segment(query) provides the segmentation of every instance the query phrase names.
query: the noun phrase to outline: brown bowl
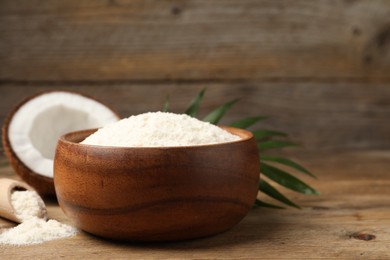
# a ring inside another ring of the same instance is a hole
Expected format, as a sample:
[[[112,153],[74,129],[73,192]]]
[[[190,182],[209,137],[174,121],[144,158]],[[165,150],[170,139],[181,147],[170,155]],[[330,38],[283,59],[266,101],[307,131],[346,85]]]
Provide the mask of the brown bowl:
[[[226,143],[200,146],[143,148],[108,147],[78,144],[97,129],[69,133],[61,137],[58,143],[54,163],[54,181],[57,198],[62,209],[78,228],[101,237],[123,240],[142,241],[165,241],[197,238],[212,235],[226,230],[237,224],[250,210],[256,198],[259,178],[259,158],[255,140],[250,132],[238,128],[222,127],[230,132],[240,136],[242,140]]]

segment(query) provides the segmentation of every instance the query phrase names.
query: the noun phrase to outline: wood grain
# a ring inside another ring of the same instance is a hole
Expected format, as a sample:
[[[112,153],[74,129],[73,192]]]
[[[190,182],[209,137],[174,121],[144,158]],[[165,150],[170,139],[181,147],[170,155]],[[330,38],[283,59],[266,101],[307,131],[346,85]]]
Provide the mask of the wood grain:
[[[39,91],[56,89],[77,90],[94,96],[110,104],[124,116],[160,109],[167,94],[171,96],[172,111],[182,111],[197,92],[204,87],[209,87],[201,115],[222,102],[241,96],[243,102],[230,111],[225,122],[249,115],[268,115],[273,117],[260,125],[264,128],[274,128],[290,133],[293,138],[304,145],[305,149],[295,150],[293,156],[319,176],[319,180],[306,180],[322,192],[322,196],[312,197],[287,193],[303,206],[303,210],[254,210],[235,228],[218,236],[180,243],[152,244],[114,243],[82,233],[73,238],[27,247],[0,246],[1,257],[5,259],[39,258],[44,259],[63,258],[72,259],[76,258],[221,259],[389,259],[390,229],[389,135],[390,95],[390,0],[273,1],[269,0],[217,0],[163,0],[159,1],[125,0],[71,0],[67,1],[3,0],[0,5],[0,122],[18,101]],[[54,201],[47,201],[50,216],[65,223],[70,223]],[[14,176],[4,159],[0,159],[0,177]],[[12,223],[0,219],[0,230],[10,227]],[[368,241],[355,239],[369,237],[364,235],[375,235],[375,239]],[[361,151],[339,152],[346,149],[355,149]]]
[[[390,52],[390,0],[348,0],[311,1],[229,0],[210,1],[206,0],[163,0],[159,1],[97,0],[42,1],[6,0],[0,2],[0,118],[0,123],[14,105],[26,96],[44,90],[63,89],[80,91],[94,96],[110,104],[124,116],[162,109],[161,105],[168,94],[172,97],[172,111],[181,112],[197,92],[204,87],[209,88],[202,114],[227,100],[242,96],[243,102],[228,114],[225,122],[249,115],[268,115],[273,117],[262,126],[286,131],[307,149],[390,148],[388,116],[389,112]]]
[[[390,151],[339,152],[336,157],[333,153],[309,153],[294,157],[311,168],[319,176],[318,180],[307,179],[307,182],[319,189],[323,195],[317,196],[305,196],[287,192],[290,197],[303,206],[302,210],[289,209],[285,210],[272,210],[264,209],[252,210],[248,216],[234,228],[222,234],[208,238],[178,243],[157,243],[151,244],[117,243],[99,239],[86,233],[82,233],[72,238],[49,242],[39,245],[22,247],[0,246],[3,259],[20,259],[28,257],[44,259],[63,258],[67,259],[82,258],[118,259],[125,258],[160,259],[323,259],[390,259],[388,247],[390,240],[390,178],[388,170],[390,166]],[[64,223],[71,224],[54,201],[47,201],[49,218],[54,218]],[[2,166],[0,170],[0,177],[8,177],[12,175],[11,168]],[[0,219],[0,228],[9,227],[13,223]],[[367,237],[374,235],[374,240],[358,240]]]
[[[90,233],[106,238],[131,241],[178,241],[208,236],[228,230],[244,218],[252,207],[257,195],[259,179],[259,160],[256,142],[251,132],[235,128],[224,128],[228,131],[241,137],[239,141],[208,146],[178,147],[140,147],[136,148],[116,147],[102,147],[81,145],[78,143],[96,131],[84,130],[68,134],[59,139],[54,162],[54,185],[59,204],[69,218],[73,220],[77,227]]]
[[[316,150],[331,149],[336,150],[353,148],[360,149],[385,149],[390,147],[390,125],[389,121],[390,109],[390,86],[385,83],[351,83],[340,82],[336,83],[300,82],[283,81],[279,82],[253,82],[249,81],[238,83],[210,83],[206,84],[188,83],[143,84],[139,83],[128,84],[52,85],[41,86],[31,85],[0,85],[0,123],[4,117],[19,101],[25,97],[41,91],[57,89],[73,90],[94,96],[110,106],[124,117],[145,112],[160,110],[167,95],[171,96],[171,110],[175,112],[183,112],[195,95],[204,87],[208,87],[200,113],[200,118],[219,105],[240,96],[241,101],[226,114],[226,118],[221,122],[226,124],[242,117],[262,115],[270,116],[269,120],[262,121],[257,128],[269,128],[287,132],[293,140],[303,145],[305,150]]]
[[[0,4],[0,81],[5,82],[45,81],[148,80],[152,81],[167,80],[218,80],[295,78],[375,80],[390,81],[390,2],[386,0],[365,0],[353,1],[341,0],[319,1],[221,0],[217,1],[199,0],[180,1],[176,0],[147,1],[141,0],[89,0],[47,1],[3,0]]]

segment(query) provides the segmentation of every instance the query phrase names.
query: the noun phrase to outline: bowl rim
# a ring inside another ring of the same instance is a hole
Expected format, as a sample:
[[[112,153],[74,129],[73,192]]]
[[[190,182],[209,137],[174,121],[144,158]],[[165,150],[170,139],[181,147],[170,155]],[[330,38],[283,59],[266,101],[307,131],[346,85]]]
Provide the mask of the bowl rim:
[[[62,143],[74,146],[89,148],[100,149],[117,149],[115,150],[122,149],[126,150],[137,149],[146,149],[153,150],[151,149],[165,150],[184,149],[199,148],[214,147],[245,142],[254,139],[254,136],[252,132],[245,129],[222,125],[216,125],[219,127],[227,131],[232,134],[240,137],[240,139],[238,140],[226,142],[199,145],[185,146],[144,146],[140,147],[112,146],[95,145],[87,144],[83,144],[82,143],[69,140],[72,136],[81,136],[89,133],[89,135],[97,131],[100,128],[86,129],[69,132],[63,135],[58,139],[58,143]],[[83,140],[88,136],[85,136]]]

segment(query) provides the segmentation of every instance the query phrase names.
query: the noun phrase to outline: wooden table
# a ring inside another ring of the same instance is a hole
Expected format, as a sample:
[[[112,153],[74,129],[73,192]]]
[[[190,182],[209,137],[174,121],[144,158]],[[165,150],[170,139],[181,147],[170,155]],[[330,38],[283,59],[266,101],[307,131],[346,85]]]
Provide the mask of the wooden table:
[[[79,259],[118,259],[122,258],[143,259],[336,259],[390,259],[390,151],[351,151],[347,152],[324,152],[307,155],[294,156],[315,172],[319,179],[306,181],[322,192],[321,196],[304,196],[289,192],[288,195],[303,206],[303,210],[289,209],[284,210],[258,209],[252,210],[237,226],[222,234],[207,238],[190,241],[170,243],[121,243],[108,241],[83,233],[71,238],[48,242],[38,245],[17,247],[0,245],[0,259],[18,259],[30,257],[32,259],[52,259],[56,258]],[[64,223],[70,223],[54,201],[47,201],[49,216]],[[4,163],[3,157],[0,172],[0,177],[15,177],[10,167]],[[13,223],[0,219],[0,229],[11,227]]]

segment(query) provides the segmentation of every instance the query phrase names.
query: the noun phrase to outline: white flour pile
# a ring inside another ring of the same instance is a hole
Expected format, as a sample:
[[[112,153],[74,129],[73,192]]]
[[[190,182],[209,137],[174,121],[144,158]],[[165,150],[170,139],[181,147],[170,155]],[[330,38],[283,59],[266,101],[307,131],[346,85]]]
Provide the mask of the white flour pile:
[[[108,146],[135,147],[156,147],[179,146],[186,146],[203,145],[221,143],[239,140],[240,138],[212,124],[205,122],[199,120],[184,114],[178,114],[162,112],[151,112],[123,119],[100,129],[80,143],[85,144]]]
[[[23,222],[35,217],[42,218],[46,219],[46,210],[45,205],[43,201],[39,195],[35,191],[16,191],[11,194],[11,203],[15,211],[15,215]]]
[[[6,231],[0,234],[0,244],[20,245],[37,244],[47,241],[71,236],[77,233],[77,229],[67,225],[62,224],[55,220],[46,221],[46,212],[44,203],[37,193],[33,191],[14,191],[11,195],[11,201],[13,208],[14,206],[16,216],[23,222],[17,226]]]

